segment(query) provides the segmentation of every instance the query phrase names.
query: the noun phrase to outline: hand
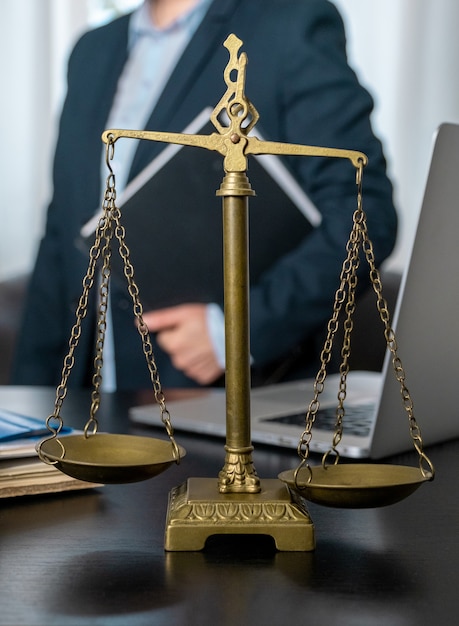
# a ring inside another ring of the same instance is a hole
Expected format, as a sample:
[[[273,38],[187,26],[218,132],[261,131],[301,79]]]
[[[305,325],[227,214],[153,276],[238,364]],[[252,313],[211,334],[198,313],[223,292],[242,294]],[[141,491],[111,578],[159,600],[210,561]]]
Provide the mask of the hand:
[[[169,354],[174,367],[182,371],[189,377],[202,385],[209,384],[215,381],[224,371],[219,364],[215,355],[207,324],[207,313],[205,304],[185,304],[177,306],[149,312],[143,314],[143,319],[150,332],[157,333],[157,342],[162,349]]]

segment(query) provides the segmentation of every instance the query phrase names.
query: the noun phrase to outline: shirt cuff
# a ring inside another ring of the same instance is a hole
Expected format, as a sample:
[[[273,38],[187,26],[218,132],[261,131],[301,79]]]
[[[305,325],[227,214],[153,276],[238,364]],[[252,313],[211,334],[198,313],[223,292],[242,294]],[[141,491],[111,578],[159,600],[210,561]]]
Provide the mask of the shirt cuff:
[[[222,309],[216,303],[211,303],[207,305],[207,321],[208,329],[211,340],[216,358],[221,368],[225,369],[226,364],[225,355],[225,332],[224,315]],[[250,355],[250,364],[253,365],[254,361],[252,355]]]
[[[216,358],[221,368],[225,370],[225,334],[224,315],[222,309],[216,303],[211,303],[207,305],[207,321],[208,329],[211,340]]]

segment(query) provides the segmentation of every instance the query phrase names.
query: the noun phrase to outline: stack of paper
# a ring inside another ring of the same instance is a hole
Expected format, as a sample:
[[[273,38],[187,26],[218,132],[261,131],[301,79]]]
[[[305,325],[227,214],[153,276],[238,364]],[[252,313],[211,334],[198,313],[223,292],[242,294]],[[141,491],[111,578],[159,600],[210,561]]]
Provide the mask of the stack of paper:
[[[36,444],[50,433],[44,421],[15,413],[4,409],[0,409],[0,498],[39,494],[91,488],[97,485],[75,479],[64,474],[51,465],[46,464],[39,459],[36,450]],[[66,428],[62,432],[68,435],[72,429]]]

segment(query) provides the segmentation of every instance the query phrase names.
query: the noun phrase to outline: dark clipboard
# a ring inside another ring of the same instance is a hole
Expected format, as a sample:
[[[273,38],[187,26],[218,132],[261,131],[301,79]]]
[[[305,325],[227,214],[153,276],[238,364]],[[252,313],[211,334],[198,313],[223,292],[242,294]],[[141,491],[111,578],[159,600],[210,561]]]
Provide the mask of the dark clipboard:
[[[223,158],[220,154],[197,147],[169,145],[134,179],[129,183],[117,202],[121,210],[121,219],[126,231],[126,240],[141,301],[147,310],[172,306],[188,302],[223,302],[223,264],[222,199],[214,194],[223,180]],[[248,177],[257,196],[249,198],[249,257],[250,279],[252,284],[281,257],[295,248],[320,222],[320,214],[278,157],[271,155],[249,157]],[[183,132],[209,134],[215,130],[209,121],[211,108],[204,110]],[[126,281],[115,240],[112,251],[112,275],[115,282]],[[81,233],[87,251],[92,244],[100,213],[84,226]]]

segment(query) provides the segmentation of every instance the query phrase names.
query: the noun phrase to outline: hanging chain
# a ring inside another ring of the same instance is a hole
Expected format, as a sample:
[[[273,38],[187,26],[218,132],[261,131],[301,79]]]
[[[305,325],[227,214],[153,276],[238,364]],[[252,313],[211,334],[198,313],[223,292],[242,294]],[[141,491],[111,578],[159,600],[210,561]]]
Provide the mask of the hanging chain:
[[[128,291],[132,299],[134,315],[137,323],[137,328],[141,338],[143,350],[150,376],[150,379],[153,387],[155,398],[160,410],[161,419],[172,445],[174,458],[178,465],[180,461],[180,450],[173,436],[174,430],[171,421],[170,414],[167,408],[154,355],[153,348],[148,328],[143,319],[143,307],[140,301],[138,287],[134,279],[134,269],[130,259],[130,253],[125,241],[125,227],[120,223],[121,215],[120,209],[116,206],[115,181],[113,176],[113,194],[110,204],[110,214],[113,221],[114,229],[114,234],[118,242],[120,255],[123,261],[124,267],[124,273],[127,280],[128,287]],[[107,145],[107,149],[111,149],[112,159],[114,148],[114,140],[110,136]]]
[[[110,223],[109,208],[114,187],[114,177],[112,171],[107,179],[103,203],[103,214],[96,228],[95,241],[89,252],[89,262],[86,274],[82,282],[83,286],[83,291],[79,299],[75,315],[76,320],[72,328],[68,345],[69,349],[64,359],[60,383],[56,389],[54,412],[47,417],[46,424],[48,429],[53,435],[48,439],[55,439],[61,449],[61,457],[64,457],[65,450],[62,443],[57,437],[63,427],[63,420],[61,416],[61,409],[68,390],[68,380],[73,367],[75,359],[74,354],[80,340],[82,325],[82,320],[87,316],[89,294],[94,284],[96,265],[101,253],[101,241],[105,236],[107,248],[109,233],[108,229]],[[93,393],[90,418],[84,429],[87,436],[89,423],[94,423],[93,433],[97,431],[97,422],[95,416],[99,403],[100,370],[102,366],[102,357],[103,339],[101,346],[99,342],[100,331],[99,327],[98,338],[98,351],[95,358],[96,370],[93,380],[97,381],[96,387]],[[41,460],[49,464],[54,464],[58,461],[52,462],[42,453],[41,448],[46,439],[39,443],[37,447],[38,454]]]
[[[102,383],[103,351],[107,327],[107,314],[109,302],[109,282],[111,271],[111,241],[113,237],[112,212],[111,208],[116,199],[115,181],[113,173],[110,167],[110,172],[107,178],[106,187],[104,194],[103,206],[104,220],[100,239],[98,245],[102,248],[102,238],[104,241],[102,252],[103,264],[101,270],[101,275],[99,291],[99,300],[97,320],[97,332],[95,346],[94,373],[92,378],[93,388],[91,399],[90,416],[85,426],[84,431],[85,435],[94,434],[97,432],[98,424],[96,417],[100,404],[100,391]],[[109,156],[107,152],[107,165]]]
[[[71,332],[68,352],[64,360],[61,381],[56,390],[54,412],[46,419],[46,424],[52,435],[49,439],[56,439],[61,449],[61,459],[65,452],[63,444],[57,437],[63,426],[63,420],[61,416],[61,408],[68,391],[68,379],[74,364],[74,356],[81,334],[82,320],[87,316],[89,292],[93,286],[97,262],[102,253],[103,263],[101,272],[94,365],[94,373],[92,378],[93,388],[91,399],[90,416],[84,428],[84,433],[86,437],[97,433],[98,424],[96,416],[100,403],[100,391],[102,382],[103,350],[106,333],[109,296],[109,282],[111,271],[111,242],[115,234],[118,241],[120,254],[124,263],[124,271],[128,284],[128,290],[133,302],[133,308],[156,400],[160,409],[161,418],[172,445],[174,458],[177,464],[180,462],[180,450],[173,436],[174,432],[162,389],[148,329],[143,319],[143,309],[139,299],[139,291],[134,279],[134,269],[129,258],[129,250],[125,243],[125,229],[120,223],[121,214],[116,202],[115,176],[110,163],[114,155],[114,141],[110,139],[106,146],[106,163],[109,170],[102,206],[103,213],[96,228],[95,241],[90,250],[88,268],[83,281],[83,291],[78,303],[75,316],[76,320]],[[54,464],[40,451],[44,440],[36,447],[40,458],[49,464]]]
[[[344,338],[341,353],[340,379],[335,430],[331,449],[323,457],[323,463],[331,452],[335,455],[335,464],[339,459],[337,448],[342,436],[342,423],[344,415],[344,402],[346,395],[347,374],[349,370],[350,343],[353,324],[352,317],[355,306],[355,292],[357,281],[357,269],[359,265],[359,249],[362,237],[360,225],[363,218],[359,202],[356,210],[353,215],[353,226],[346,247],[347,254],[340,273],[340,283],[335,295],[332,316],[328,322],[326,339],[320,357],[321,365],[314,382],[314,395],[308,407],[305,419],[305,429],[300,438],[297,450],[301,461],[294,474],[296,484],[299,470],[306,465],[309,472],[309,481],[312,477],[312,472],[308,463],[310,442],[312,438],[312,430],[320,404],[319,397],[324,389],[327,372],[327,367],[331,359],[334,339],[339,325],[339,318],[344,302],[346,314]],[[358,185],[358,194],[361,194],[361,185]]]
[[[295,484],[299,489],[298,478],[300,469],[306,465],[309,474],[308,482],[312,481],[312,471],[308,462],[313,425],[320,406],[319,396],[324,390],[327,368],[331,358],[334,338],[338,328],[340,312],[345,304],[344,336],[341,354],[340,375],[334,434],[331,447],[322,457],[322,464],[325,468],[329,456],[333,453],[335,465],[339,460],[339,453],[337,447],[341,440],[343,431],[344,405],[351,348],[351,335],[353,327],[353,316],[355,309],[355,295],[357,283],[357,271],[360,262],[358,250],[362,247],[369,268],[370,280],[377,297],[376,306],[384,326],[384,334],[387,346],[392,355],[392,362],[396,378],[399,382],[403,405],[408,415],[410,434],[415,448],[418,453],[421,473],[425,477],[434,475],[434,467],[424,452],[420,429],[414,416],[412,399],[405,383],[405,373],[400,359],[398,355],[395,334],[390,324],[390,318],[387,303],[383,296],[380,274],[376,267],[372,243],[368,235],[367,223],[362,201],[363,161],[356,166],[357,208],[353,215],[353,226],[346,247],[347,253],[340,275],[340,285],[335,295],[332,317],[327,324],[327,336],[320,357],[321,365],[315,379],[313,388],[314,394],[306,413],[304,430],[300,438],[297,450],[301,461],[294,473]]]

